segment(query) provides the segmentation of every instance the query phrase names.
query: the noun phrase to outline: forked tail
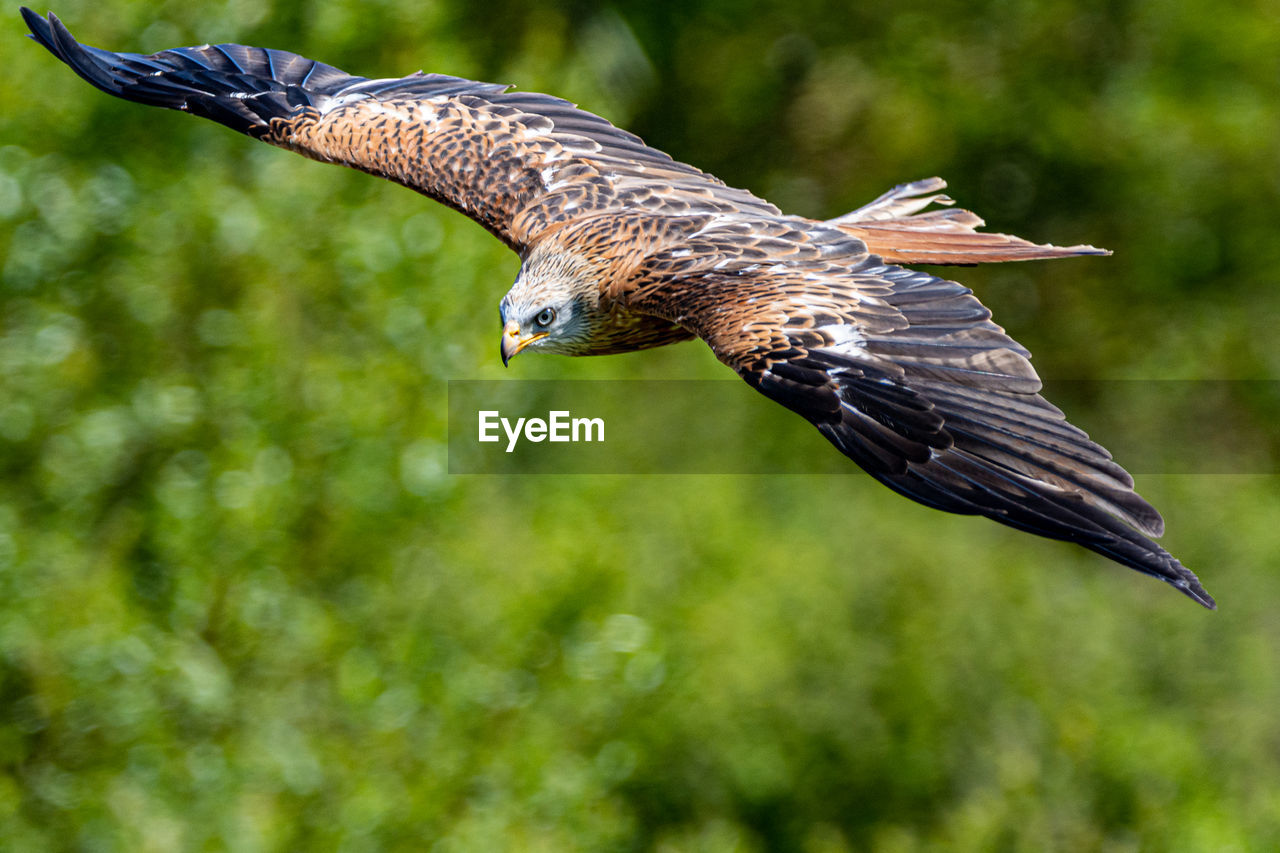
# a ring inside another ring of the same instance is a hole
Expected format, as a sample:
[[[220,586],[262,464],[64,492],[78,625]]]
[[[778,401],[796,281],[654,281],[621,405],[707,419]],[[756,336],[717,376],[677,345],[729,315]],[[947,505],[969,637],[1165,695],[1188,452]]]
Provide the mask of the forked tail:
[[[953,200],[939,191],[946,187],[945,180],[935,177],[897,186],[870,203],[826,223],[863,240],[871,252],[892,263],[915,264],[971,265],[981,263],[1045,259],[1086,255],[1110,255],[1109,251],[1086,245],[1064,247],[1036,244],[1012,235],[976,231],[985,221],[966,209],[948,208],[919,212],[931,204],[952,205]]]

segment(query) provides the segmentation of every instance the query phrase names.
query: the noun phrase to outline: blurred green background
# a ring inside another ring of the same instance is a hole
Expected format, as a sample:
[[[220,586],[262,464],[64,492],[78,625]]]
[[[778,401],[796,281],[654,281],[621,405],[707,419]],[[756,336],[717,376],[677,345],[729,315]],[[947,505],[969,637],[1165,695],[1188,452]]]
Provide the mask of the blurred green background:
[[[1140,476],[1139,488],[1167,517],[1166,546],[1200,574],[1222,607],[1210,615],[1167,588],[1081,549],[918,507],[862,477],[451,476],[446,473],[447,379],[728,377],[700,343],[605,359],[497,358],[497,306],[518,261],[477,225],[399,187],[263,146],[214,124],[113,99],[90,88],[23,35],[15,4],[0,29],[0,765],[0,845],[9,850],[237,850],[1088,851],[1280,849],[1280,459],[1263,453],[1257,475]],[[54,9],[86,43],[132,52],[227,40],[289,49],[370,77],[430,69],[560,94],[638,132],[649,142],[800,214],[830,218],[900,182],[937,174],[995,229],[1055,243],[1093,242],[1115,257],[957,271],[1054,379],[1274,379],[1280,375],[1280,10],[1274,2],[902,2],[859,8],[828,0],[690,0],[621,4],[415,0],[190,3],[65,0]],[[1081,426],[1153,430],[1153,411],[1117,391],[1061,401]],[[1212,419],[1173,430],[1221,453],[1225,439]],[[1231,413],[1275,435],[1264,399]],[[713,411],[672,431],[718,430]]]

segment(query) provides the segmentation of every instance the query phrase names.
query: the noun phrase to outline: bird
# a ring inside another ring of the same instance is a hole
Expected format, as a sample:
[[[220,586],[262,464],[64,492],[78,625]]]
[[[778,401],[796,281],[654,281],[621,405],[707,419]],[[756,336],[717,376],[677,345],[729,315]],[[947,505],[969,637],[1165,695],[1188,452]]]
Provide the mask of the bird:
[[[525,350],[574,356],[625,353],[698,338],[755,390],[804,417],[841,452],[888,488],[931,508],[986,518],[1039,536],[1072,542],[1167,583],[1209,610],[1217,607],[1194,573],[1153,540],[1165,531],[1161,514],[1135,491],[1132,477],[1044,396],[1028,350],[1007,334],[968,287],[908,265],[959,265],[1111,254],[1088,245],[1059,247],[981,230],[983,219],[952,204],[939,177],[900,184],[862,207],[828,221],[785,214],[772,204],[645,144],[639,137],[561,98],[437,73],[370,79],[285,51],[231,44],[176,48],[147,55],[111,52],[79,43],[52,12],[43,17],[22,7],[31,37],[93,86],[120,98],[209,118],[241,133],[316,160],[348,166],[404,185],[473,219],[519,255],[522,266],[500,305],[503,365]]]

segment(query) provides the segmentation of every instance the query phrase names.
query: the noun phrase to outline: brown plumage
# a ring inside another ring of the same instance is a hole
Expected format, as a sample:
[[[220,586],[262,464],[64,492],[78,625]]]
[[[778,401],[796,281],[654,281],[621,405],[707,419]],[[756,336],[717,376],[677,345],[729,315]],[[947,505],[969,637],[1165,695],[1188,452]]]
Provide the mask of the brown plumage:
[[[697,336],[758,391],[809,419],[832,443],[880,481],[919,502],[951,512],[982,515],[1040,535],[1073,541],[1126,565],[1164,580],[1208,608],[1215,604],[1194,575],[1150,538],[1163,532],[1161,516],[1134,491],[1130,476],[1043,397],[1027,351],[1003,332],[968,288],[897,264],[967,264],[1107,253],[1089,246],[1056,247],[976,230],[983,222],[969,211],[929,205],[951,205],[938,178],[901,185],[860,209],[825,222],[796,217],[644,144],[639,138],[558,98],[434,73],[371,81],[290,53],[236,45],[179,48],[148,56],[104,51],[77,43],[52,13],[46,19],[22,9],[34,38],[89,82],[119,97],[208,117],[268,143],[393,180],[467,214],[521,255],[521,273],[502,302],[504,362],[525,348],[575,355],[627,352]]]

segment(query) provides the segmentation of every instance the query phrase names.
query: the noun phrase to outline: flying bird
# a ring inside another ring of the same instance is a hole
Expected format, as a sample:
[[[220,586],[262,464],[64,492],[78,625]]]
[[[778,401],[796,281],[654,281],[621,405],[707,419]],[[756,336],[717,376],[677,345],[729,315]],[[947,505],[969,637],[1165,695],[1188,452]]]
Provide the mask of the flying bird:
[[[968,288],[903,264],[969,264],[1107,254],[1090,246],[1056,247],[978,230],[983,220],[951,205],[938,178],[900,185],[857,210],[826,222],[785,214],[769,202],[646,145],[636,136],[560,98],[423,71],[400,78],[367,79],[289,52],[232,44],[169,49],[150,55],[111,52],[78,43],[52,12],[46,18],[22,8],[32,37],[87,81],[113,96],[208,117],[241,133],[320,161],[346,165],[402,184],[471,217],[518,254],[523,265],[500,305],[503,364],[524,350],[579,356],[628,352],[698,337],[757,391],[805,417],[837,448],[889,488],[932,508],[988,518],[1042,536],[1073,542],[1166,582],[1209,609],[1216,605],[1192,572],[1150,538],[1163,534],[1162,516],[1134,491],[1132,477],[1044,397],[1028,351],[1006,334]]]

